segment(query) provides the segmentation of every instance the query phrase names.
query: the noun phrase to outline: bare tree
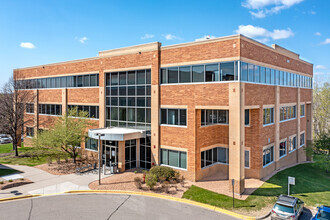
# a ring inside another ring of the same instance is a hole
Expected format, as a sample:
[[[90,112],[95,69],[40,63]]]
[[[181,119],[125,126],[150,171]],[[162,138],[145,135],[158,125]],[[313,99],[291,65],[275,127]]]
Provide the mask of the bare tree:
[[[26,107],[28,103],[33,103],[35,96],[33,90],[29,90],[28,88],[31,88],[30,81],[18,79],[18,75],[16,74],[14,75],[17,80],[11,78],[8,82],[4,84],[0,90],[0,120],[1,118],[0,129],[1,133],[5,133],[11,137],[13,142],[13,150],[15,151],[15,155],[18,156],[18,149],[17,147],[20,142],[22,131],[25,125],[34,121],[29,117],[24,117]]]

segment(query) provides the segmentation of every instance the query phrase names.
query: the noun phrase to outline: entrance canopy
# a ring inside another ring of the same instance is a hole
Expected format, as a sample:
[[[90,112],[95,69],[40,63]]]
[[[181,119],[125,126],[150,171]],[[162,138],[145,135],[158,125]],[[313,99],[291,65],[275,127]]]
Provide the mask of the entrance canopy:
[[[90,129],[88,132],[88,136],[91,138],[96,139],[100,138],[96,135],[99,134],[103,134],[105,135],[100,137],[101,140],[118,141],[124,141],[129,140],[142,138],[146,137],[146,131],[137,129],[126,128],[112,127],[113,128],[108,128]]]

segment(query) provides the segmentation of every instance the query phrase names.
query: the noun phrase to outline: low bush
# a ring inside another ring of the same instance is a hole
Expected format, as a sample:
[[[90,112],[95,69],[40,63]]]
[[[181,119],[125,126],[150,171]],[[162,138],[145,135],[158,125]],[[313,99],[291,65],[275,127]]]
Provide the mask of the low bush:
[[[137,188],[140,189],[142,188],[142,178],[138,177],[135,177],[134,179],[134,183]]]
[[[160,180],[165,181],[163,180],[167,181],[178,178],[181,175],[173,169],[169,167],[161,166],[155,166],[150,169],[149,173],[155,175],[157,179],[158,182]]]
[[[157,183],[157,176],[155,174],[149,173],[148,173],[145,178],[146,185],[152,190]]]
[[[13,182],[13,180],[11,179],[9,180],[7,181],[9,182]]]
[[[4,184],[4,182],[2,181],[0,181],[0,184]]]

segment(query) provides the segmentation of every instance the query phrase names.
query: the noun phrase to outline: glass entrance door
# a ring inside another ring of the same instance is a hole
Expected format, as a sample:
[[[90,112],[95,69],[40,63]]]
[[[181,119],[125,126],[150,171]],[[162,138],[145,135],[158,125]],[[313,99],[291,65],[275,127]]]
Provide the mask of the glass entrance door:
[[[106,167],[115,166],[117,165],[118,159],[118,152],[117,141],[105,141],[105,143],[103,145],[103,153],[102,157],[103,159],[103,163]]]

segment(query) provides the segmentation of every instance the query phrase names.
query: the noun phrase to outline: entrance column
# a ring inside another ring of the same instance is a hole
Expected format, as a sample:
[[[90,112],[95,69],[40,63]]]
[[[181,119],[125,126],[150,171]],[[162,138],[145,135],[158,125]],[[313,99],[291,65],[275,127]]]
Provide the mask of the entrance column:
[[[118,159],[117,157],[118,163],[118,167],[120,172],[124,172],[125,170],[125,141],[118,141]]]
[[[244,83],[234,82],[229,84],[229,188],[232,192],[232,179],[234,179],[234,192],[240,194],[244,192],[245,187],[244,182],[245,178],[244,156],[245,137],[244,116],[244,110],[245,102],[244,98],[245,90]]]

